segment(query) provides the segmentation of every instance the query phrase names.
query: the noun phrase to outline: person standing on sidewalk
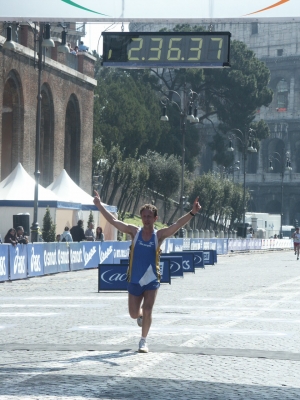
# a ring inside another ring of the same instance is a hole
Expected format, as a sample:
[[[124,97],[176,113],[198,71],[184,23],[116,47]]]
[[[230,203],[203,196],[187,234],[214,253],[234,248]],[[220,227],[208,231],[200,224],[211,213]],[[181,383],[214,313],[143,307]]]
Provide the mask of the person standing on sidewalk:
[[[294,245],[295,255],[297,254],[297,260],[299,260],[300,241],[300,238],[299,227],[297,227],[295,232],[293,234]]]
[[[130,251],[128,274],[128,304],[129,314],[132,318],[137,320],[138,325],[142,327],[142,335],[139,344],[139,352],[144,353],[148,352],[147,338],[150,328],[152,320],[152,311],[160,284],[160,270],[159,263],[160,247],[165,239],[175,234],[178,230],[189,222],[201,208],[197,197],[194,202],[192,210],[180,218],[171,226],[157,230],[154,229],[154,223],[158,220],[157,208],[151,204],[146,204],[141,207],[140,211],[143,227],[141,228],[118,220],[109,212],[103,207],[99,194],[95,191],[94,203],[107,221],[120,231],[131,236],[132,240]]]

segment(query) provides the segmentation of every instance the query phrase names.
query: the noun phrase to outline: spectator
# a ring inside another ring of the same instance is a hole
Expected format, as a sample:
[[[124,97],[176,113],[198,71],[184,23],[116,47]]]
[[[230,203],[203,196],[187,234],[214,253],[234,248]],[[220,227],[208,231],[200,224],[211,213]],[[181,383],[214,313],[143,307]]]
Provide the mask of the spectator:
[[[104,238],[104,234],[102,230],[102,227],[97,227],[96,230],[96,236],[95,240],[98,241],[102,241],[102,243],[105,239]]]
[[[91,221],[88,226],[88,228],[85,232],[86,239],[90,241],[95,241],[95,238],[94,225]]]
[[[80,41],[80,43],[78,47],[78,51],[85,52],[87,52],[89,49],[89,47],[85,46],[83,41]]]
[[[60,242],[73,242],[73,239],[71,233],[69,231],[69,227],[66,226],[64,229],[64,231],[60,237]]]
[[[78,51],[78,46],[75,46],[74,49],[70,49],[71,54],[77,55]]]
[[[8,243],[14,245],[14,246],[18,243],[16,235],[16,230],[13,228],[11,228],[7,233],[4,239],[4,243]]]
[[[60,242],[61,235],[59,234],[57,234],[56,237],[56,242]]]
[[[16,235],[18,243],[23,244],[28,244],[28,237],[24,235],[24,228],[22,226],[18,226],[16,229]]]
[[[77,225],[73,226],[70,230],[70,232],[72,236],[74,242],[79,242],[85,240],[87,240],[86,239],[83,228],[83,220],[78,220]]]

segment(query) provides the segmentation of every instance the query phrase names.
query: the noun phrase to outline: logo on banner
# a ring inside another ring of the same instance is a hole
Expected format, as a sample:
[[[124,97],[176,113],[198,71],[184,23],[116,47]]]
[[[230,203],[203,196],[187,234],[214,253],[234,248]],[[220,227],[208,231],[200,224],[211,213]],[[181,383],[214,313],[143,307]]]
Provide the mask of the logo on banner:
[[[187,270],[191,269],[190,265],[189,260],[183,260],[182,266],[183,264],[183,269]]]
[[[177,252],[181,252],[183,247],[182,245],[176,245],[175,243],[175,250],[173,251]]]
[[[69,251],[67,250],[62,250],[58,249],[57,256],[58,261],[58,265],[62,265],[69,264]]]
[[[198,255],[195,255],[194,258],[194,260],[197,265],[201,263],[202,261],[202,257]]]
[[[14,261],[14,274],[18,273],[20,274],[25,273],[26,269],[25,260],[25,255],[21,256],[19,256],[19,249],[17,246],[16,251],[16,255]]]
[[[174,251],[173,250],[173,243],[169,242],[168,241],[167,248],[167,253]]]
[[[70,250],[70,263],[73,264],[79,263],[83,262],[82,252],[81,248],[80,250]]]
[[[86,266],[93,257],[94,255],[97,251],[96,250],[96,246],[93,246],[89,252],[88,253],[85,249],[85,246],[83,246],[83,254],[84,262],[84,266]]]
[[[199,250],[200,248],[200,243],[198,242],[191,242],[191,250]]]
[[[122,274],[120,273],[110,273],[114,270],[110,270],[103,272],[101,275],[101,279],[105,282],[109,284],[113,284],[113,282],[119,281],[121,282],[126,281],[127,277],[127,273]]]
[[[40,254],[35,254],[34,251],[34,247],[32,247],[31,252],[30,267],[31,273],[32,271],[36,272],[40,272],[41,271]]]
[[[57,254],[56,250],[52,251],[50,251],[44,250],[44,266],[46,267],[51,266],[55,266],[57,263]]]
[[[113,246],[109,246],[106,251],[101,251],[101,247],[99,247],[99,252],[100,264],[102,264],[109,256],[113,251]]]
[[[129,249],[114,249],[114,258],[128,258],[129,256]]]
[[[3,257],[0,257],[0,276],[2,276],[6,275],[6,269],[5,260],[5,256],[1,256]]]
[[[171,265],[171,269],[173,273],[175,273],[180,270],[180,264],[174,261],[172,261]],[[173,269],[176,268],[175,270]]]
[[[160,267],[160,273],[162,279],[163,277],[164,263],[165,262],[161,262],[159,263]]]
[[[210,257],[210,253],[209,252],[205,252],[203,253],[204,259],[204,261],[209,261]]]

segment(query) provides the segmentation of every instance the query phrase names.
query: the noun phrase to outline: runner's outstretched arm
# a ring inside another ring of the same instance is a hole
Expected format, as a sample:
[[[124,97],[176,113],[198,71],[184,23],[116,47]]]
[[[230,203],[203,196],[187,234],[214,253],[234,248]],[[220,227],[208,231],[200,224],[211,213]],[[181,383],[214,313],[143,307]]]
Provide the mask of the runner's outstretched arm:
[[[160,229],[157,233],[157,234],[159,241],[162,241],[167,238],[175,234],[178,230],[189,222],[198,212],[201,208],[201,207],[198,201],[200,197],[197,197],[194,202],[192,210],[183,216],[178,219],[175,223],[170,226],[169,227]]]
[[[102,203],[98,192],[94,191],[95,194],[93,202],[102,214],[106,220],[120,231],[127,234],[131,235],[131,237],[134,237],[138,228],[137,227],[133,225],[125,224],[124,222],[120,221],[113,216],[110,212],[106,210]]]

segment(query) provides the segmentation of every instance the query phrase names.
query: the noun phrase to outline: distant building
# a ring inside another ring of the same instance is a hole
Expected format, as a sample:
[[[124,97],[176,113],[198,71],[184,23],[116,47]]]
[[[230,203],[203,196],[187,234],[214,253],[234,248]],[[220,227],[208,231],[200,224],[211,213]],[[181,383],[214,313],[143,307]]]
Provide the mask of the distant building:
[[[248,156],[246,171],[246,187],[251,190],[251,200],[248,206],[248,211],[280,214],[282,206],[283,218],[283,225],[295,225],[295,220],[300,220],[300,82],[300,22],[262,22],[244,19],[239,22],[224,22],[211,25],[206,23],[200,24],[215,31],[230,31],[233,39],[243,41],[249,48],[253,50],[258,58],[266,63],[271,72],[270,86],[274,93],[274,98],[269,107],[263,107],[257,111],[257,120],[264,119],[269,125],[271,136],[262,142],[259,152]],[[163,26],[171,30],[175,24],[168,24],[130,23],[130,31],[159,31]],[[214,169],[212,158],[212,153],[209,146],[205,146],[200,157],[202,167],[200,173]],[[241,154],[235,153],[235,161],[240,160],[240,170],[234,173],[234,180],[243,184],[243,166]],[[284,170],[283,180],[281,175],[282,166],[285,162],[286,152],[290,152],[290,159],[292,170]],[[213,133],[209,123],[202,128],[208,139]],[[269,159],[273,156],[273,171],[269,171]],[[281,162],[276,161],[277,157]]]
[[[40,182],[43,186],[47,186],[59,175],[63,168],[67,171],[71,178],[85,190],[90,193],[92,185],[93,102],[94,98],[94,89],[97,83],[94,77],[94,68],[95,58],[87,53],[73,54],[58,53],[57,48],[61,42],[61,36],[62,28],[60,24],[52,24],[51,29],[52,38],[55,43],[55,47],[44,51],[43,57],[41,123],[40,165]],[[26,23],[20,24],[12,24],[12,39],[16,44],[15,51],[2,48],[6,38],[6,23],[0,23],[0,63],[1,67],[0,82],[0,180],[5,179],[20,161],[29,174],[33,176],[35,169],[35,147],[38,85],[37,84],[38,70],[35,66],[34,57],[37,58],[34,48],[34,33],[40,29],[33,24]],[[85,32],[74,23],[68,23],[67,28],[67,40],[73,48]]]

